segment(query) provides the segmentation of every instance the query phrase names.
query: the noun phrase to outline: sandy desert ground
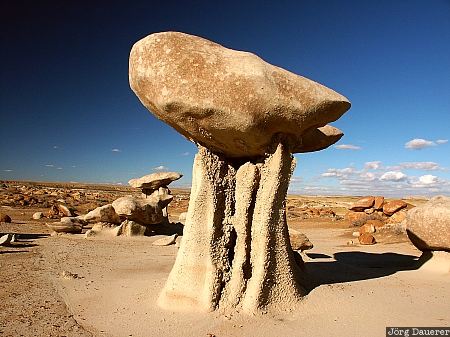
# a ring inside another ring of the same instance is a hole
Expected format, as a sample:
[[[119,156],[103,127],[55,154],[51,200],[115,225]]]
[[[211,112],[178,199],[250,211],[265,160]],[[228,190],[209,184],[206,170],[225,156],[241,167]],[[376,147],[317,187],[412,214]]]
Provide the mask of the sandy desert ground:
[[[206,313],[183,313],[161,310],[156,304],[156,299],[172,267],[178,249],[175,245],[162,247],[150,244],[161,235],[146,237],[86,238],[81,234],[66,234],[52,237],[44,222],[57,221],[48,219],[32,220],[32,214],[38,211],[47,212],[52,202],[62,198],[81,214],[100,205],[110,202],[119,196],[136,192],[127,187],[96,185],[9,182],[2,185],[0,191],[0,212],[11,216],[12,223],[0,223],[0,233],[16,233],[18,240],[9,247],[0,247],[0,335],[5,336],[212,336],[220,337],[247,336],[384,336],[386,326],[450,326],[450,276],[421,269],[418,258],[422,253],[413,247],[405,234],[386,232],[375,233],[378,244],[369,246],[347,245],[355,228],[343,217],[347,207],[357,197],[310,197],[290,195],[287,203],[289,227],[305,233],[315,245],[305,255],[305,272],[309,285],[309,293],[298,306],[283,314],[266,314],[248,317],[240,314],[226,315],[220,312]],[[175,199],[169,206],[170,218],[176,222],[179,214],[187,210],[189,191],[173,189]],[[298,211],[304,207],[334,210],[336,217],[301,217]],[[423,203],[425,199],[407,199],[408,204],[415,205]]]

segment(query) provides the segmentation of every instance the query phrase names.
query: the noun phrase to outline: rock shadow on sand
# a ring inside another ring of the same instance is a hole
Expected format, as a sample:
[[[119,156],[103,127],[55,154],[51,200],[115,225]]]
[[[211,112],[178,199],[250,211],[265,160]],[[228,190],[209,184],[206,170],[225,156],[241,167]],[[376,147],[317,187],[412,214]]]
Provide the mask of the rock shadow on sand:
[[[339,252],[334,254],[334,261],[322,261],[306,262],[305,266],[307,273],[308,286],[307,288],[308,292],[319,286],[340,283],[345,283],[380,278],[395,274],[400,271],[416,270],[427,261],[423,258],[420,258],[416,256],[396,253],[372,253],[356,251],[354,252]]]

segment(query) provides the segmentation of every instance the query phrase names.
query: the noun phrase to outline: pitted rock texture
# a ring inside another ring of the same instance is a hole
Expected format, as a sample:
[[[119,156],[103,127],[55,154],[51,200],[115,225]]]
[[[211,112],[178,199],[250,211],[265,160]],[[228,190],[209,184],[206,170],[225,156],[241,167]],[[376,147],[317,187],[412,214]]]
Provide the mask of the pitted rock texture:
[[[173,268],[159,299],[159,304],[164,308],[172,310],[187,310],[191,309],[204,311],[221,310],[229,311],[238,310],[251,314],[267,310],[282,311],[291,310],[306,292],[301,285],[300,270],[296,263],[289,239],[289,235],[286,222],[285,199],[290,178],[294,165],[292,156],[280,143],[275,151],[262,162],[255,163],[247,162],[236,167],[204,148],[200,148],[194,162],[191,196],[184,232],[183,240]]]
[[[406,220],[407,228],[407,234],[412,243],[419,249],[423,251],[434,250],[441,250],[450,252],[450,197],[440,196],[431,199],[426,203],[412,209],[407,212]]]
[[[213,152],[223,154],[228,157],[256,157],[264,155],[276,137],[283,136],[285,145],[289,147],[291,153],[316,151],[327,147],[339,140],[342,135],[341,131],[325,124],[336,120],[349,109],[350,103],[345,97],[322,85],[278,67],[271,65],[252,53],[233,50],[199,37],[177,32],[164,32],[150,35],[139,41],[132,48],[129,61],[129,79],[131,87],[141,101],[155,116],[164,121],[190,140],[208,148]]]

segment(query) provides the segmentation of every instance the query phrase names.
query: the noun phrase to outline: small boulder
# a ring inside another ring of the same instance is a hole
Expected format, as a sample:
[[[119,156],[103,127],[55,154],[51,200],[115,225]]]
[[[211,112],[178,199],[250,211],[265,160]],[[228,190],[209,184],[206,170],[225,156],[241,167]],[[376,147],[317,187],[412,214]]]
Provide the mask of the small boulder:
[[[366,209],[371,208],[374,204],[374,200],[375,200],[373,196],[368,196],[363,198],[362,198],[353,203],[349,208],[349,210],[360,212],[364,211]]]
[[[84,216],[84,220],[87,222],[95,223],[99,222],[103,222],[114,223],[119,224],[121,221],[119,216],[111,204],[107,204],[107,205],[102,206],[95,209],[89,212]]]
[[[42,212],[35,212],[32,217],[34,220],[38,220],[42,218],[44,217],[42,216],[44,216]]]
[[[145,232],[147,228],[145,226],[141,225],[136,222],[129,220],[125,220],[125,221],[121,223],[118,233],[119,236],[144,236]]]
[[[303,250],[308,250],[313,248],[313,245],[305,234],[299,232],[292,229],[290,229],[289,232],[289,236],[291,244],[292,249],[296,251],[296,250],[305,251]]]
[[[367,224],[367,223],[360,227],[359,232],[361,234],[367,233],[372,234],[370,233],[375,233],[376,229],[375,228],[372,224]]]
[[[179,234],[173,234],[173,235],[165,237],[158,239],[152,243],[153,245],[158,246],[166,246],[174,244],[178,235]]]
[[[374,206],[373,206],[375,210],[382,210],[382,208],[384,201],[384,197],[382,196],[376,196],[374,199]]]
[[[370,219],[366,221],[365,224],[371,225],[375,227],[375,229],[385,226],[385,224],[382,220]]]
[[[372,245],[376,243],[374,236],[369,233],[364,233],[360,235],[358,239],[360,244],[363,245]]]
[[[0,222],[11,223],[11,218],[10,216],[6,214],[0,213]]]
[[[407,226],[406,231],[408,236],[411,241],[418,249],[423,251],[434,250],[450,251],[450,197],[440,196],[431,199],[426,203],[412,209],[407,212],[406,224]]]
[[[401,210],[396,212],[390,217],[389,222],[394,223],[400,223],[405,220],[407,216],[407,212],[405,210]]]
[[[394,201],[390,201],[383,204],[383,213],[389,216],[393,215],[396,212],[406,207],[407,207],[407,203],[401,200],[392,200]]]
[[[11,234],[6,234],[0,237],[0,246],[5,246],[9,245],[12,241],[13,239],[13,235]]]
[[[351,223],[353,224],[358,223],[363,223],[369,219],[369,215],[365,214],[367,213],[361,212],[350,211],[345,214],[345,219],[346,219]]]

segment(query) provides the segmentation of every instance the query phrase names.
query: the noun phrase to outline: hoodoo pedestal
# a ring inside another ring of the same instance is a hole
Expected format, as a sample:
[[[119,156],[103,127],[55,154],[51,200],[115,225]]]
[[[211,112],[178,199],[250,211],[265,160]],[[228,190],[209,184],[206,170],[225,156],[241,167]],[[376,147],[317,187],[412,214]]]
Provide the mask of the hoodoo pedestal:
[[[247,162],[243,164],[235,164],[201,147],[194,161],[191,197],[184,232],[184,237],[175,264],[159,299],[160,305],[171,309],[182,309],[191,308],[209,311],[219,309],[240,309],[245,312],[252,313],[270,308],[285,309],[297,302],[305,292],[299,281],[299,270],[295,262],[289,239],[285,210],[285,200],[291,174],[295,165],[293,157],[280,142],[274,152],[260,162]]]

